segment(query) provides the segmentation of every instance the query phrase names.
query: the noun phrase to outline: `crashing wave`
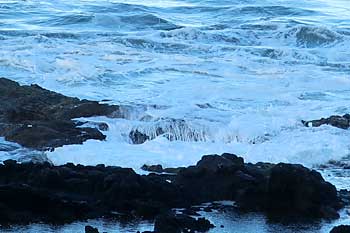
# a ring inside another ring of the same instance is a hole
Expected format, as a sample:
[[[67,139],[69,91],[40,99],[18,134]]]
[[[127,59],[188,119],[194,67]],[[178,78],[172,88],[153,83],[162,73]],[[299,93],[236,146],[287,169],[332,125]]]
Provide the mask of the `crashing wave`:
[[[167,32],[163,32],[159,35],[163,38],[174,38],[181,41],[183,40],[192,41],[202,41],[206,42],[211,43],[214,41],[219,42],[223,42],[237,44],[241,41],[240,40],[232,35],[224,35],[216,33],[211,33],[203,31],[199,29],[188,27],[179,29]]]
[[[289,31],[285,36],[284,34],[285,38],[292,37],[290,36],[295,37],[297,46],[302,47],[312,48],[322,46],[326,46],[336,42],[342,39],[341,35],[340,35],[336,32],[329,29],[323,27],[307,26],[298,26]]]
[[[154,124],[148,124],[136,127],[130,132],[129,136],[131,140],[134,144],[140,144],[148,140],[152,140],[159,136],[165,136],[168,140],[173,141],[206,141],[209,139],[206,134],[206,131],[202,128],[192,126],[184,120],[170,119],[166,119],[158,121]]]
[[[257,144],[262,143],[269,140],[272,135],[267,133],[260,135],[246,135],[242,134],[233,128],[223,126],[209,127],[202,124],[194,124],[185,120],[173,119],[160,119],[155,121],[142,124],[132,128],[128,136],[133,144],[141,144],[147,141],[152,140],[160,136],[166,138],[170,141],[200,142],[212,142],[229,143],[236,142],[240,143]]]

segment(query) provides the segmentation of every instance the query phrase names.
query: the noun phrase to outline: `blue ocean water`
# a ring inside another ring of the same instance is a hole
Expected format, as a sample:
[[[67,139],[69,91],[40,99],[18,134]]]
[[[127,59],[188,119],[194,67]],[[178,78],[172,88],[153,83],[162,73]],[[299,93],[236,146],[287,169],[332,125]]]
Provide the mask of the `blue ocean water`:
[[[107,99],[111,103],[125,105],[126,119],[104,119],[111,125],[107,141],[102,143],[91,141],[82,146],[67,146],[46,155],[56,163],[73,162],[87,164],[105,163],[132,167],[137,169],[144,163],[161,163],[167,166],[182,166],[195,163],[203,154],[212,153],[232,152],[244,156],[247,161],[295,162],[310,166],[340,159],[349,155],[349,132],[325,126],[317,129],[303,128],[300,119],[314,119],[335,114],[349,113],[350,73],[350,4],[345,0],[306,0],[297,2],[284,0],[229,0],[212,1],[186,0],[122,0],[113,0],[10,1],[0,1],[0,76],[7,77],[25,84],[36,83],[46,88],[72,96],[97,100]],[[132,128],[147,133],[153,140],[141,145],[131,145],[128,135]],[[156,134],[157,127],[162,127],[174,140],[170,141]],[[2,152],[2,158],[12,157],[8,152]],[[96,157],[96,147],[101,155]]]
[[[0,159],[14,158],[21,160],[48,158],[56,164],[70,162],[94,165],[100,163],[131,167],[137,170],[145,163],[169,166],[185,166],[196,163],[203,154],[230,152],[238,154],[251,162],[263,161],[300,163],[315,168],[331,160],[349,162],[350,131],[325,126],[318,128],[305,128],[300,121],[350,112],[350,4],[348,0],[163,0],[0,0],[0,75],[26,84],[36,83],[48,89],[72,96],[97,100],[107,99],[109,103],[123,105],[126,117],[122,119],[93,118],[107,122],[110,127],[105,142],[88,141],[84,145],[68,146],[46,153],[31,151],[0,140]],[[325,176],[339,188],[350,188],[349,174],[336,169],[323,171]],[[141,145],[134,145],[130,142],[129,133],[133,128],[145,133],[153,139]],[[173,141],[156,134],[157,127],[162,127]]]

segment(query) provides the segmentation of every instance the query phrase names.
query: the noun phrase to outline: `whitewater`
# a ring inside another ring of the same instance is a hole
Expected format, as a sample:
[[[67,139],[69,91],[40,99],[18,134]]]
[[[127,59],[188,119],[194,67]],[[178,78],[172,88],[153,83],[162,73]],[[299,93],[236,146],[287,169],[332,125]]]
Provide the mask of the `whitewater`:
[[[52,152],[40,152],[26,149],[0,138],[0,161],[13,157],[20,161],[47,159],[56,164],[74,163],[88,165],[105,164],[132,168],[141,173],[142,164],[161,164],[165,167],[189,166],[196,163],[204,154],[236,153],[249,162],[277,162],[300,163],[308,167],[319,169],[337,188],[350,188],[350,172],[341,170],[335,165],[329,169],[320,169],[321,165],[334,161],[350,164],[350,131],[327,126],[316,128],[305,128],[300,121],[350,113],[350,3],[346,0],[215,0],[52,0],[0,0],[0,77],[6,77],[24,84],[37,84],[45,88],[70,96],[101,101],[122,106],[124,117],[119,119],[102,117],[89,118],[88,121],[105,122],[109,125],[106,141],[88,141],[81,145],[71,145],[58,148]],[[151,140],[139,145],[134,145],[128,135],[134,129],[149,136]],[[164,132],[160,136],[156,131],[161,127]]]

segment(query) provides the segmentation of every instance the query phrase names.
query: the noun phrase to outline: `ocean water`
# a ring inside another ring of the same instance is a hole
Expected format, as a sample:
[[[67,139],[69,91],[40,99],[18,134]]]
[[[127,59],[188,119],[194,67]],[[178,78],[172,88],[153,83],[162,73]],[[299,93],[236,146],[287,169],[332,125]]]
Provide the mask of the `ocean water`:
[[[21,161],[33,159],[48,159],[57,164],[71,162],[92,165],[101,163],[135,168],[139,172],[143,164],[161,164],[166,167],[185,166],[194,164],[205,154],[229,152],[238,154],[251,163],[261,161],[298,163],[317,169],[331,161],[350,162],[350,131],[324,126],[317,128],[305,128],[301,123],[301,119],[308,120],[350,112],[350,4],[348,0],[173,0],[0,0],[0,75],[25,84],[36,83],[48,89],[68,95],[95,100],[107,100],[108,103],[122,105],[126,116],[120,120],[101,117],[91,118],[90,121],[103,121],[109,124],[106,141],[88,141],[82,145],[65,146],[46,153],[28,150],[0,138],[0,160],[15,158]],[[350,173],[333,164],[329,169],[320,169],[326,179],[332,182],[339,188],[350,188]],[[153,139],[141,145],[133,145],[129,137],[130,131],[136,129],[145,133]],[[163,127],[165,135],[157,135],[157,127]]]

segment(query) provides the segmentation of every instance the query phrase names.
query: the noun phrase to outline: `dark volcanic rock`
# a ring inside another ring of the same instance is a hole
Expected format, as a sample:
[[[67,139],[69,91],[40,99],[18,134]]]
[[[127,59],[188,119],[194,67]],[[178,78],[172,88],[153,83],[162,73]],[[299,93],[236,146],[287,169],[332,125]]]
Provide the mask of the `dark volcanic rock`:
[[[172,168],[163,168],[162,165],[146,165],[146,164],[141,167],[142,170],[150,172],[163,173],[176,174],[180,172],[180,171],[184,169],[184,167]]]
[[[235,155],[225,153],[220,156],[219,155],[215,155],[203,156],[201,160],[197,163],[196,167],[200,169],[205,169],[211,171],[216,171],[225,168],[229,167],[242,168],[244,165],[244,159]]]
[[[137,130],[132,130],[129,134],[129,136],[131,140],[133,143],[134,144],[141,144],[147,141],[148,140],[150,140],[150,137],[147,135]]]
[[[88,225],[86,226],[85,227],[85,233],[99,233],[98,229]]]
[[[138,175],[132,169],[99,165],[95,166],[87,166],[68,164],[61,166],[54,166],[48,163],[38,164],[31,163],[19,164],[12,160],[4,161],[4,165],[0,165],[0,223],[55,222],[69,222],[74,220],[101,217],[116,212],[130,216],[138,216],[148,219],[152,219],[159,214],[172,208],[186,208],[206,202],[225,200],[235,201],[239,209],[250,211],[263,211],[276,220],[295,219],[295,216],[310,219],[328,218],[337,217],[336,211],[342,207],[342,202],[338,196],[335,187],[329,183],[325,182],[319,173],[299,165],[283,164],[276,165],[263,163],[253,164],[245,164],[242,158],[232,154],[204,156],[195,166],[179,169],[178,174],[160,174]],[[180,221],[195,223],[191,220],[181,218]],[[168,220],[169,215],[165,220],[179,222],[177,217],[173,220]]]
[[[251,164],[244,164],[243,159],[231,154],[224,154],[221,156],[215,155],[205,156],[198,162],[196,166],[191,166],[180,171],[177,175],[174,184],[181,188],[181,192],[186,195],[186,199],[195,202],[209,202],[219,200],[235,200],[239,209],[247,211],[264,211],[270,216],[272,220],[280,221],[289,220],[296,220],[299,215],[302,219],[325,218],[335,218],[339,217],[336,211],[342,207],[343,203],[337,195],[336,188],[332,185],[324,180],[320,174],[314,170],[310,170],[300,165],[286,164],[278,164],[276,165],[259,163],[255,165]]]
[[[160,176],[140,176],[131,169],[126,168],[97,166],[97,167],[68,164],[61,166],[53,166],[49,163],[39,164],[30,163],[18,164],[12,160],[4,161],[4,165],[0,165],[0,223],[52,222],[57,223],[70,222],[75,220],[108,216],[113,211],[129,215],[141,216],[145,218],[152,218],[161,212],[175,206],[181,206],[181,195],[174,185],[170,184]]]
[[[339,225],[341,226],[337,226],[333,228],[330,232],[331,233],[350,233],[350,226],[348,225]]]
[[[214,227],[209,221],[204,218],[200,218],[196,219],[192,217],[186,215],[180,214],[175,214],[172,212],[167,212],[156,217],[155,221],[154,232],[155,233],[171,233],[194,232],[205,232],[209,230]]]
[[[268,184],[266,209],[268,213],[277,216],[282,216],[287,218],[293,217],[298,218],[300,215],[303,218],[339,218],[337,210],[341,207],[336,188],[331,184],[325,181],[319,173],[313,170],[310,170],[300,165],[288,164],[279,163],[272,168],[270,178]]]
[[[40,150],[45,150],[69,144],[80,144],[89,139],[105,140],[105,136],[96,128],[78,127],[80,124],[72,120],[73,118],[97,116],[110,116],[119,111],[119,107],[99,103],[95,101],[81,100],[77,98],[67,97],[51,91],[46,90],[37,85],[25,86],[21,86],[16,82],[0,77],[0,136],[4,136],[6,140],[16,142],[24,146]],[[106,129],[106,125],[101,125],[101,129]]]
[[[196,200],[200,202],[206,202],[220,200],[235,200],[238,194],[242,189],[246,189],[251,186],[256,186],[259,182],[259,174],[250,181],[241,178],[241,173],[246,173],[247,171],[244,166],[243,159],[231,154],[224,154],[221,156],[217,155],[203,156],[202,160],[199,161],[196,166],[191,166],[180,171],[176,177],[175,184],[182,188],[183,192],[186,193],[189,200]]]
[[[176,168],[165,168],[164,167],[163,172],[167,173],[176,174],[180,172],[182,170],[186,168],[184,167],[180,167]]]
[[[318,127],[325,124],[334,126],[335,127],[343,129],[348,129],[350,126],[350,114],[346,114],[342,116],[339,116],[335,115],[328,118],[322,118],[318,120],[306,121],[302,121],[303,124],[308,127]]]
[[[158,165],[160,164],[156,165],[143,165],[141,168],[142,170],[152,172],[162,173],[164,171],[162,165]]]
[[[201,209],[197,210],[197,211],[192,208],[187,208],[183,210],[181,210],[181,213],[186,215],[193,216],[200,216],[200,214],[196,212],[200,210]]]

